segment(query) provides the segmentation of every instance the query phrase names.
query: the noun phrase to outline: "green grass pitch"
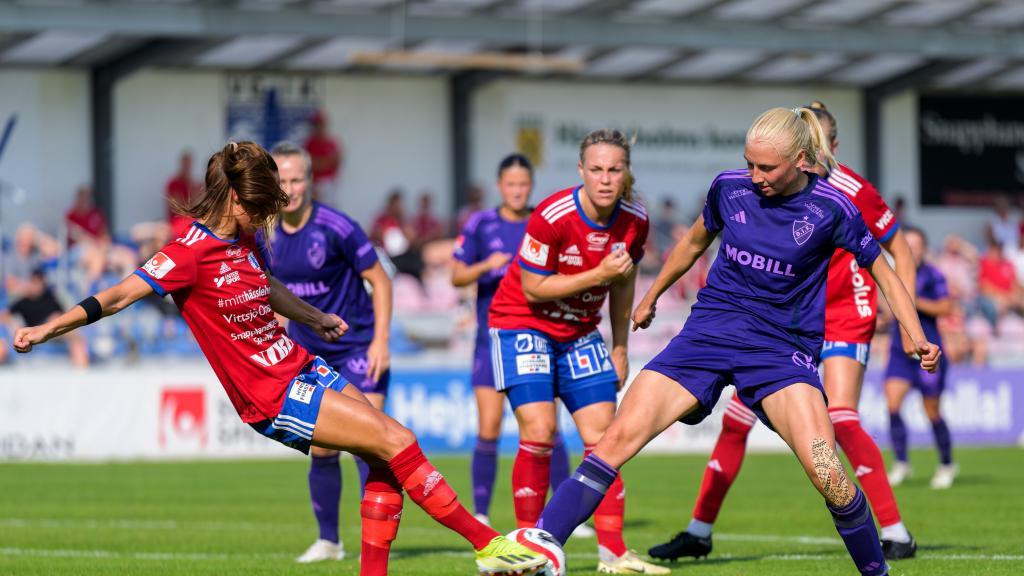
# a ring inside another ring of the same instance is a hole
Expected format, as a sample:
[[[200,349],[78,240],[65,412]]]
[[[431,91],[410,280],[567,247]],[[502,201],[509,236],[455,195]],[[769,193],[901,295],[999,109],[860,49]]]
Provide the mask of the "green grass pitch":
[[[350,556],[345,561],[302,567],[292,561],[317,535],[306,493],[306,462],[274,461],[96,464],[0,464],[0,574],[35,575],[227,574],[272,575],[358,574],[359,531],[356,472],[350,459],[344,462],[343,537]],[[917,476],[896,490],[905,522],[920,542],[919,558],[892,564],[894,575],[1024,574],[1024,460],[1021,449],[958,449],[961,474],[954,489],[937,493],[926,486],[934,465],[934,452],[914,452]],[[857,574],[833,528],[829,515],[791,455],[750,455],[716,525],[714,554],[707,560],[674,563],[674,574],[727,575],[796,575]],[[688,520],[706,455],[639,457],[623,471],[627,488],[626,544],[641,551],[673,534]],[[437,525],[406,499],[406,514],[392,554],[392,575],[474,575],[469,545]],[[504,459],[491,517],[501,532],[513,528],[508,477],[512,461]],[[594,541],[571,540],[567,547],[570,574],[593,574],[597,556]],[[469,504],[468,458],[440,457],[432,459]]]

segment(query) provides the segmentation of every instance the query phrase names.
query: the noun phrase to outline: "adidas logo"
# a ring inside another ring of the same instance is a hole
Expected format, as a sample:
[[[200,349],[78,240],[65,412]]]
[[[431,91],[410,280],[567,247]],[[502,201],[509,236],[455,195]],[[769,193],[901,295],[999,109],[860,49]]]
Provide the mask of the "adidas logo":
[[[711,460],[710,460],[707,467],[718,472],[722,472],[723,471],[721,466],[718,460],[717,459],[713,459]]]
[[[222,262],[219,270],[219,274],[223,275],[226,274],[232,270],[226,263]]]
[[[580,252],[577,245],[574,244],[569,247],[565,252],[565,254],[572,255],[576,255],[580,254]]]
[[[425,480],[423,487],[423,496],[426,498],[443,478],[440,472],[435,470],[430,473]]]
[[[523,487],[515,491],[514,496],[516,498],[524,498],[535,497],[539,494],[534,490],[527,486],[528,487]]]
[[[859,478],[872,472],[874,472],[872,468],[863,465],[859,465],[855,471],[855,476]]]
[[[745,211],[741,211],[731,216],[730,215],[730,220],[743,224],[747,223],[745,213]]]

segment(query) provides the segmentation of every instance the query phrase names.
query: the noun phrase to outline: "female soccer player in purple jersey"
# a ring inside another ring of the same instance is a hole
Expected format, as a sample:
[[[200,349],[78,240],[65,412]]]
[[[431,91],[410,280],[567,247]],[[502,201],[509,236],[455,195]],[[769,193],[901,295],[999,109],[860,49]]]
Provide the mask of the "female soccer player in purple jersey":
[[[288,338],[274,313],[306,325],[325,341],[337,341],[349,328],[336,314],[327,314],[297,297],[264,269],[253,235],[259,229],[269,232],[271,222],[288,200],[280,186],[274,159],[256,143],[231,143],[209,158],[205,195],[185,212],[196,220],[181,237],[168,244],[146,264],[117,285],[89,297],[64,314],[42,325],[18,329],[13,344],[19,353],[116,312],[153,293],[171,294],[242,420],[267,437],[308,454],[311,446],[357,453],[372,465],[361,508],[362,530],[361,576],[387,575],[388,555],[401,518],[403,490],[435,520],[464,537],[474,546],[479,574],[529,573],[546,564],[546,559],[515,543],[474,519],[460,503],[448,483],[423,455],[412,432],[370,404],[363,393],[325,363]]]
[[[633,312],[634,329],[650,326],[658,297],[682,276],[720,233],[722,241],[718,257],[682,331],[641,371],[624,397],[616,417],[593,451],[549,502],[537,524],[563,543],[573,527],[592,513],[622,466],[652,438],[677,420],[696,424],[710,413],[725,385],[734,384],[741,400],[786,441],[821,494],[859,572],[870,575],[888,573],[872,515],[860,490],[851,482],[835,452],[833,431],[815,361],[823,341],[826,274],[835,247],[853,252],[860,266],[870,270],[921,355],[921,367],[932,372],[939,362],[940,348],[928,341],[914,312],[913,302],[884,258],[878,258],[881,250],[849,199],[812,173],[802,172],[800,164],[821,162],[835,168],[821,128],[812,110],[775,108],[760,115],[747,132],[745,151],[747,169],[724,172],[713,181],[703,213],[672,252],[655,282]]]
[[[392,304],[391,282],[377,258],[371,243],[357,223],[346,215],[312,199],[312,165],[308,151],[295,144],[282,141],[270,151],[278,167],[282,188],[289,199],[271,236],[270,250],[263,250],[263,257],[274,274],[288,289],[313,306],[345,318],[350,328],[345,337],[335,342],[325,342],[300,322],[289,324],[289,336],[312,353],[322,357],[348,381],[358,387],[375,408],[383,410],[390,375],[388,343]],[[338,530],[339,505],[342,483],[338,451],[313,446],[308,481],[312,508],[319,527],[319,537],[296,561],[303,563],[344,558],[345,552]],[[369,471],[368,464],[355,455],[362,486]],[[259,246],[266,246],[266,239],[260,235]],[[371,287],[370,293],[364,286],[364,281]]]
[[[480,211],[470,216],[456,241],[452,282],[457,288],[477,283],[476,311],[478,328],[473,358],[472,381],[478,409],[478,438],[472,457],[471,471],[476,517],[489,524],[489,510],[497,468],[497,453],[503,418],[504,396],[495,389],[488,331],[488,308],[502,278],[507,273],[509,263],[522,241],[531,209],[528,204],[532,187],[533,169],[528,159],[520,154],[510,154],[499,163],[497,185],[503,203],[499,208]],[[555,487],[568,477],[569,457],[561,436],[557,433],[551,459],[551,484]]]
[[[907,449],[907,433],[900,411],[904,398],[912,386],[921,393],[923,407],[932,427],[934,439],[940,458],[940,464],[931,480],[931,487],[935,489],[951,488],[958,470],[952,459],[952,443],[949,430],[941,414],[940,407],[941,399],[946,383],[948,368],[945,358],[941,359],[938,369],[933,373],[923,371],[902,355],[898,327],[894,326],[891,335],[890,357],[886,372],[885,389],[890,417],[890,433],[896,460],[890,471],[890,478],[894,486],[901,483],[911,474]],[[923,328],[929,338],[941,343],[937,322],[937,318],[954,312],[955,303],[950,294],[945,276],[936,267],[925,261],[927,242],[924,232],[920,229],[908,227],[906,233],[911,252],[918,269],[916,288],[917,298],[915,302]]]

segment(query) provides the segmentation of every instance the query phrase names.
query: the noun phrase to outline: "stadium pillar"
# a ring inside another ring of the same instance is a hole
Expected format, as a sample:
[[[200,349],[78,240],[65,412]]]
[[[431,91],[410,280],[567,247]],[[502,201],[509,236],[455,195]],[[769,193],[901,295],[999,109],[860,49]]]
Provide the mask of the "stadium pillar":
[[[115,231],[114,212],[113,169],[113,101],[115,87],[118,81],[143,67],[179,52],[185,46],[184,41],[166,40],[152,40],[125,54],[106,61],[92,68],[90,77],[91,105],[91,139],[93,151],[92,177],[96,203],[107,219],[109,228]]]
[[[882,106],[886,99],[900,92],[925,86],[936,76],[945,73],[962,64],[963,60],[941,60],[926,64],[901,75],[865,88],[863,92],[862,111],[864,137],[865,170],[867,179],[877,186],[881,186],[882,140]],[[888,191],[883,190],[883,195]]]
[[[470,173],[471,152],[472,96],[477,89],[496,79],[499,75],[491,72],[475,71],[455,73],[450,79],[450,110],[452,141],[452,165],[453,203],[451,213],[453,217],[459,208],[467,203],[469,189],[472,184]]]

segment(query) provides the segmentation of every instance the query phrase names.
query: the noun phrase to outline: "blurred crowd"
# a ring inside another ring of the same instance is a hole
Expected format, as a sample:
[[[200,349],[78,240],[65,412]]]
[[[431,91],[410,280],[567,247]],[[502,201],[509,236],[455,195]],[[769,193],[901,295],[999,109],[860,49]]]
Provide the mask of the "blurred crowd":
[[[113,237],[88,185],[79,188],[59,230],[44,230],[24,221],[3,241],[0,264],[4,280],[0,288],[0,363],[12,362],[10,336],[15,326],[39,324],[88,295],[113,284],[136,269],[191,222],[175,211],[202,193],[202,180],[195,175],[192,155],[185,151],[165,186],[166,218],[159,221],[137,223],[126,237]],[[395,279],[395,353],[431,348],[468,354],[475,332],[472,289],[456,289],[450,284],[453,241],[469,215],[486,207],[482,188],[472,188],[467,201],[450,219],[436,213],[434,191],[420,190],[413,197],[397,187],[389,192],[377,216],[362,224]],[[1007,198],[1000,198],[984,233],[986,246],[976,246],[956,234],[930,240],[930,260],[945,274],[958,305],[956,313],[939,320],[949,359],[983,366],[994,358],[1024,358],[1024,222]],[[67,356],[72,364],[79,367],[116,358],[136,359],[146,355],[198,355],[198,349],[171,301],[154,295],[140,305],[65,337],[58,345],[40,348],[47,353]],[[659,318],[679,321],[662,321],[632,336],[631,351],[640,356],[653,353],[677,332],[705,278],[715,251],[714,246],[700,263],[659,302]],[[695,206],[683,213],[670,198],[642,198],[653,215],[647,257],[641,262],[638,293],[645,292],[668,252],[695,218]],[[344,160],[341,145],[333,141],[307,145],[321,157],[319,174],[326,182],[320,190],[333,185]],[[873,356],[884,354],[890,318],[882,304]]]

